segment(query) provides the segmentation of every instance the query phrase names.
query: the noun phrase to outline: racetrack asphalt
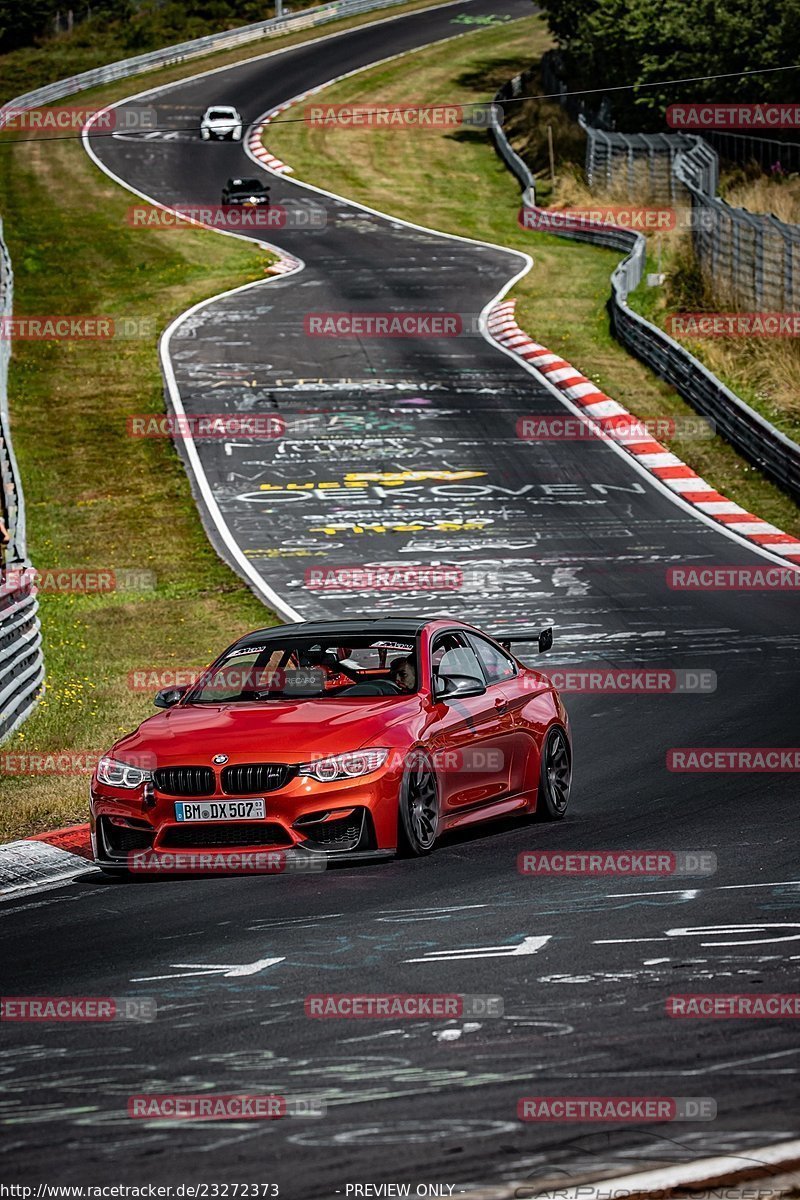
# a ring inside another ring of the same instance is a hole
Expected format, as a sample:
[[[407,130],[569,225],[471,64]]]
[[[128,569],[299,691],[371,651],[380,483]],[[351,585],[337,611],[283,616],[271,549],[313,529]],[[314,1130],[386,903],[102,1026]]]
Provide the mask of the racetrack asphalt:
[[[443,608],[483,625],[552,619],[557,626],[552,665],[650,666],[715,673],[716,690],[697,694],[567,694],[575,747],[575,788],[568,820],[552,825],[508,823],[449,838],[427,859],[333,868],[320,875],[113,883],[79,871],[74,883],[0,904],[4,994],[154,996],[160,1011],[153,1023],[3,1025],[2,1174],[8,1182],[276,1182],[283,1197],[330,1197],[364,1182],[482,1184],[680,1161],[779,1141],[796,1127],[798,1041],[790,1020],[675,1020],[664,1011],[670,993],[792,992],[798,973],[797,777],[790,774],[682,774],[665,767],[672,746],[787,747],[797,744],[797,609],[792,593],[671,591],[665,575],[669,565],[757,565],[767,560],[684,510],[609,445],[598,441],[524,442],[515,436],[518,417],[564,411],[548,389],[479,335],[449,339],[335,340],[305,336],[308,312],[440,310],[476,316],[524,265],[516,253],[440,238],[273,177],[272,199],[324,205],[325,228],[272,230],[265,238],[304,261],[304,271],[216,300],[180,326],[170,345],[177,386],[186,412],[271,412],[286,419],[288,437],[254,444],[197,443],[202,465],[232,538],[270,587],[305,617]],[[97,140],[94,151],[109,170],[161,204],[217,202],[226,176],[263,174],[236,144],[201,144],[196,121],[210,100],[237,105],[246,120],[340,73],[463,31],[458,14],[527,16],[528,0],[470,1],[365,27],[164,89],[152,98],[161,124],[186,130],[174,138]],[[708,1097],[717,1103],[717,1119],[641,1125],[529,1124],[516,1120],[520,1096],[561,1094]],[[713,851],[719,870],[703,879],[536,878],[517,872],[520,851],[626,849]],[[326,1117],[211,1124],[130,1120],[125,1106],[132,1093],[299,1093],[326,1101]],[[502,995],[503,1019],[318,1020],[305,1017],[304,996],[324,992]],[[445,595],[363,595],[312,591],[303,585],[310,565],[437,562],[460,565],[471,586]],[[339,488],[286,488],[325,481]]]

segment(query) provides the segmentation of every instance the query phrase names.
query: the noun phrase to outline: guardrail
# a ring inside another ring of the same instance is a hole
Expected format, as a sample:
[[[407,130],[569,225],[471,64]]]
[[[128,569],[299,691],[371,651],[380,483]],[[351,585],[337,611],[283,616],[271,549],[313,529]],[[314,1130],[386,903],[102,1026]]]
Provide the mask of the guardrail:
[[[26,556],[24,496],[11,440],[7,388],[10,340],[0,335],[0,478],[2,482],[3,510],[11,540],[5,551],[5,568],[0,571],[0,742],[9,735],[29,714],[35,703],[44,678],[44,664],[36,594],[30,576],[23,573],[30,564]],[[2,234],[2,221],[0,221],[0,321],[11,315],[13,300],[13,275],[10,259]]]
[[[742,310],[790,312],[800,307],[800,227],[780,221],[775,217],[732,206],[716,194],[719,180],[719,159],[713,147],[697,135],[673,134],[627,134],[605,131],[578,117],[587,136],[586,173],[589,186],[626,187],[630,196],[644,193],[664,202],[689,201],[696,216],[692,223],[694,249],[701,267],[716,294]]]
[[[744,402],[680,344],[628,306],[627,295],[641,283],[646,269],[647,241],[642,234],[614,226],[587,223],[578,229],[549,227],[549,231],[574,240],[588,242],[625,252],[625,257],[611,274],[611,295],[608,303],[612,332],[622,344],[671,385],[694,409],[714,422],[719,432],[744,456],[795,498],[800,500],[800,447]],[[510,144],[492,106],[489,127],[497,150],[522,185],[524,205],[546,215],[548,211],[535,208],[535,180],[527,166]],[[676,165],[685,186],[696,191],[696,182],[707,180],[714,170],[702,139],[694,139],[695,144],[684,153],[685,163]],[[523,76],[517,76],[499,89],[494,101],[497,106],[522,93]]]
[[[18,569],[31,566],[26,556],[24,498],[10,437],[7,386],[10,341],[0,336],[0,477],[11,540],[5,555],[12,573],[0,572],[6,584],[0,588],[0,742],[28,716],[35,703],[44,679],[44,662],[35,586]],[[0,105],[0,129],[20,110],[49,104],[77,92],[212,53],[290,32],[322,25],[346,16],[396,6],[405,0],[339,0],[220,33],[202,37],[67,77],[23,94]],[[12,313],[13,274],[0,220],[0,318]],[[26,581],[11,591],[8,580],[20,574]]]
[[[9,116],[9,110],[48,104],[80,91],[140,74],[156,68],[173,65],[214,52],[234,48],[260,39],[317,26],[347,16],[401,4],[405,0],[335,0],[335,2],[304,9],[283,17],[276,17],[231,30],[190,40],[159,50],[122,60],[56,81],[7,101],[0,108],[0,128]]]

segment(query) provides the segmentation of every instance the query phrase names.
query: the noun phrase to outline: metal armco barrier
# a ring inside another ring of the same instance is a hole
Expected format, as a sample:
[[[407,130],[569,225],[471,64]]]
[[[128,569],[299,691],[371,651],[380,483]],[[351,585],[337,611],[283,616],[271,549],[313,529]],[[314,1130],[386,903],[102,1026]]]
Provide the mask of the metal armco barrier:
[[[209,35],[119,61],[56,81],[5,102],[0,108],[0,129],[12,110],[49,104],[72,94],[103,84],[131,77],[158,68],[177,64],[190,59],[285,33],[321,25],[351,15],[401,4],[405,0],[337,0],[333,3],[320,5],[217,34]]]
[[[611,294],[608,304],[612,331],[620,342],[674,388],[696,411],[714,421],[719,432],[744,456],[792,496],[800,501],[800,447],[744,402],[673,338],[630,308],[626,297],[642,281],[646,268],[646,239],[642,234],[618,227],[599,225],[594,229],[589,222],[580,229],[550,229],[554,234],[626,252],[625,257],[611,275]],[[716,164],[708,157],[714,153],[698,138],[691,138],[692,143],[676,161],[675,172],[692,196],[715,178]],[[511,146],[493,109],[490,128],[495,146],[522,186],[524,205],[535,210],[535,183],[529,168]],[[522,92],[520,75],[500,88],[494,102],[499,105]]]
[[[631,198],[644,194],[666,203],[689,201],[697,218],[693,222],[693,246],[702,270],[716,294],[740,310],[791,312],[800,308],[800,228],[771,216],[732,206],[716,194],[719,180],[718,154],[710,144],[695,134],[627,134],[603,131],[579,116],[579,123],[587,135],[586,174],[590,187],[624,187]]]
[[[0,106],[0,130],[18,110],[51,104],[77,92],[226,49],[324,24],[349,15],[396,6],[404,0],[339,0],[217,34],[199,38],[71,76],[13,98]],[[30,583],[11,591],[5,577],[5,586],[0,586],[0,743],[28,716],[35,703],[44,679],[44,663],[35,587]],[[5,554],[14,579],[20,568],[31,566],[26,556],[24,498],[10,437],[7,387],[10,340],[0,337],[0,477],[11,540]],[[0,222],[0,316],[12,315],[13,273]]]
[[[10,435],[7,388],[10,340],[0,336],[0,476],[3,492],[3,509],[11,537],[5,553],[7,571],[0,571],[0,742],[9,735],[28,715],[35,703],[44,678],[44,663],[36,594],[30,580],[21,575],[21,569],[30,566],[26,555],[24,498]],[[11,315],[13,297],[13,275],[0,220],[0,319]],[[14,580],[18,585],[11,588],[8,580]]]

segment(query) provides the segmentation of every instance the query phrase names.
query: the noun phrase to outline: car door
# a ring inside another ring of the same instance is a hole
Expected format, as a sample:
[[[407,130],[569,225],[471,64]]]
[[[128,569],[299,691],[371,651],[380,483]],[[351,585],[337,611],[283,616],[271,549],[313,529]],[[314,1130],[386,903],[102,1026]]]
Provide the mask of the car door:
[[[477,656],[487,681],[487,694],[494,697],[496,705],[502,714],[501,746],[510,764],[510,788],[513,793],[527,790],[537,777],[538,755],[534,732],[525,720],[523,710],[531,695],[525,684],[525,679],[514,659],[488,639],[470,632],[467,637]]]
[[[497,800],[509,793],[510,766],[504,747],[508,718],[501,702],[503,698],[499,689],[493,688],[479,695],[443,701],[435,698],[437,681],[452,675],[469,676],[486,685],[485,675],[475,651],[462,631],[453,630],[440,633],[431,645],[431,686],[434,699],[434,721],[429,730],[428,745],[432,752],[439,782],[442,808],[446,812]]]

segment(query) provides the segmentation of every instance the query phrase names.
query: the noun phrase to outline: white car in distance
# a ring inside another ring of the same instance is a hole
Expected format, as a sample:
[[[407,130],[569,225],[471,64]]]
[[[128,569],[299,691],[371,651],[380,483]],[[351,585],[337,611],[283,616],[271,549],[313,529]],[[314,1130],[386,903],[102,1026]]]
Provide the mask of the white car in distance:
[[[202,118],[200,126],[201,138],[205,140],[241,140],[243,127],[242,117],[234,107],[218,105],[208,107]]]

